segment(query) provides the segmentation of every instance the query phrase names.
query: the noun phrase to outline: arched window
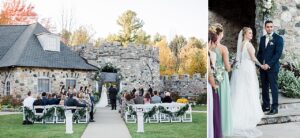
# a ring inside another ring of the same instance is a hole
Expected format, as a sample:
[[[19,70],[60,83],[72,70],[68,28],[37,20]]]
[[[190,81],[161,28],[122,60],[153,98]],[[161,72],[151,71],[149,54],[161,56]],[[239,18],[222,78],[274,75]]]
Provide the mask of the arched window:
[[[6,84],[6,95],[10,95],[10,81],[7,81]]]

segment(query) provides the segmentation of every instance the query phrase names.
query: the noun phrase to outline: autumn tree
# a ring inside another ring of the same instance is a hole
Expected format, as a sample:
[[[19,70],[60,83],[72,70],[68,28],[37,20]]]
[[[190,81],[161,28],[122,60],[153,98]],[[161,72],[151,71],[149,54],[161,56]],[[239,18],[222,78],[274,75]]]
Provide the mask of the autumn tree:
[[[169,46],[171,50],[175,57],[175,69],[176,73],[178,73],[180,65],[180,61],[179,56],[181,48],[185,46],[187,43],[186,38],[181,35],[176,35],[170,43]]]
[[[174,61],[174,56],[171,51],[172,50],[168,47],[168,43],[166,39],[167,38],[162,39],[161,41],[157,42],[155,46],[159,48],[159,52],[160,68],[160,74],[163,75],[170,75],[175,73],[174,65],[175,59]]]
[[[190,37],[188,41],[188,44],[194,46],[192,47],[201,48],[199,49],[205,48],[207,44],[202,40],[195,37]]]
[[[145,45],[149,45],[151,42],[151,36],[147,34],[146,33],[146,32],[142,30],[139,30],[137,33],[135,43],[138,44]]]
[[[75,30],[72,34],[72,42],[71,44],[72,46],[85,45],[92,42],[91,41],[91,40],[93,36],[95,33],[93,29],[91,28],[93,27],[80,26],[79,28]]]
[[[49,31],[51,32],[55,32],[56,31],[56,27],[54,23],[52,22],[51,18],[41,18],[43,19],[39,19],[39,23]]]
[[[2,3],[1,7],[0,20],[0,24],[4,25],[7,24],[12,24],[16,25],[21,24],[28,24],[32,23],[37,22],[38,17],[36,12],[34,10],[34,6],[30,4],[27,4],[25,0],[6,0]]]

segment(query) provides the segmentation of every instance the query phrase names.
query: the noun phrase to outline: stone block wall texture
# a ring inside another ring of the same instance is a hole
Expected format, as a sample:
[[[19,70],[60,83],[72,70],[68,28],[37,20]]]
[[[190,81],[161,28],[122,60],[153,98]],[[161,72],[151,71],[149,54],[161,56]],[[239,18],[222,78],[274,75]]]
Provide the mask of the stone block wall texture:
[[[130,91],[134,88],[138,89],[139,87],[148,88],[148,85],[151,85],[153,89],[161,89],[160,83],[159,62],[159,53],[158,48],[150,46],[135,46],[130,43],[128,47],[124,47],[117,43],[106,43],[99,47],[86,46],[80,49],[81,56],[85,58],[89,63],[100,68],[102,68],[108,64],[111,64],[114,68],[120,69],[120,73],[123,77],[121,84],[122,90],[126,90]]]
[[[179,95],[182,96],[187,96],[189,97],[194,96],[198,96],[201,94],[206,93],[207,87],[207,82],[206,84],[207,79],[203,77],[202,78],[200,74],[195,74],[191,77],[187,74],[183,75],[178,75],[166,76],[162,76],[162,78],[161,79],[164,87],[163,88],[164,91],[179,92]]]
[[[27,92],[30,91],[36,96],[39,93],[37,92],[38,86],[38,79],[41,78],[45,78],[49,79],[50,83],[50,91],[51,93],[55,92],[59,94],[61,85],[65,85],[67,79],[75,79],[76,81],[76,89],[79,90],[80,86],[87,86],[90,84],[95,84],[94,80],[89,79],[93,77],[93,72],[81,71],[76,70],[58,69],[33,68],[25,67],[18,67],[16,68],[12,68],[10,71],[10,77],[6,79],[8,80],[6,81],[10,81],[11,89],[11,95],[16,96],[21,96],[22,98],[26,97]],[[5,78],[5,73],[9,72],[6,70],[1,70],[0,72],[0,76],[1,82],[3,82]],[[7,95],[4,93],[3,87],[4,89],[4,85],[5,84],[1,83],[0,91],[1,95]]]

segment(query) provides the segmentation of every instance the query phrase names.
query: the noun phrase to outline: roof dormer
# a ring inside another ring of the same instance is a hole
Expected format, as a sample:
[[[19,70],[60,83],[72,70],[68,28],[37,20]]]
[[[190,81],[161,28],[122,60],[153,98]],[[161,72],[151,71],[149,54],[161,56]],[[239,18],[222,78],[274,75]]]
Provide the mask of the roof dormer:
[[[60,52],[60,39],[59,35],[58,35],[51,33],[39,33],[41,34],[36,34],[39,41],[43,49],[43,50],[48,51],[53,51]]]

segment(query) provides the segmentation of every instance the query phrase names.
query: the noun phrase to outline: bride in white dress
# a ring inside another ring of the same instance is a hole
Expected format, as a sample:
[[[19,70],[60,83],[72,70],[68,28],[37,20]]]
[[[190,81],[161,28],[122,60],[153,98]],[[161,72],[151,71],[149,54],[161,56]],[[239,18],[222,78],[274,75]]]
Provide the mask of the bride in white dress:
[[[107,89],[104,84],[102,87],[102,90],[100,100],[96,106],[97,107],[106,107],[108,104]]]
[[[237,54],[235,68],[232,73],[232,76],[230,81],[231,89],[232,104],[233,136],[254,137],[258,137],[262,135],[262,132],[256,128],[257,125],[261,120],[264,114],[262,110],[260,101],[259,96],[259,85],[258,78],[256,72],[256,68],[255,64],[261,67],[262,66],[257,59],[255,55],[255,49],[250,41],[253,36],[251,28],[245,27],[240,31],[239,35],[237,49]]]

